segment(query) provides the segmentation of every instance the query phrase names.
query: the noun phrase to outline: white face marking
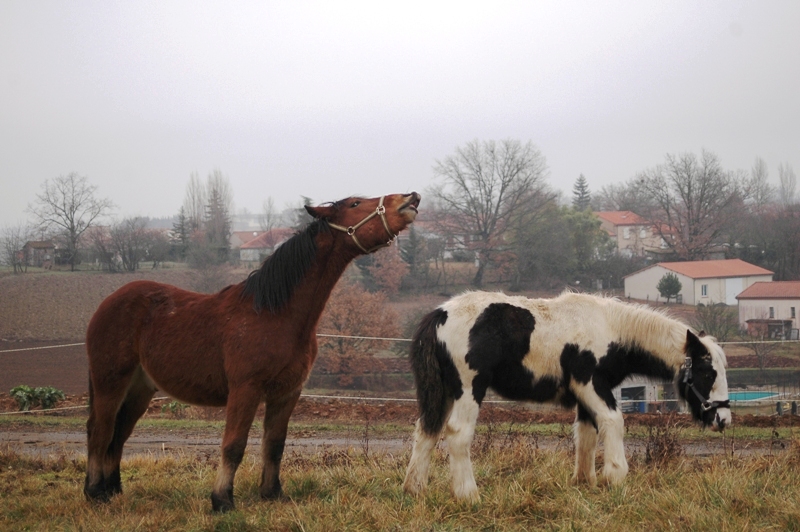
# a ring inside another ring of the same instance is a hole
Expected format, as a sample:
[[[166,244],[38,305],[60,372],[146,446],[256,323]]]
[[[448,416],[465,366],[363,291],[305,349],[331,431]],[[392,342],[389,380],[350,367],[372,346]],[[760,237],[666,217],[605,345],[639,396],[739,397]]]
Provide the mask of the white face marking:
[[[725,401],[729,400],[728,388],[726,374],[727,361],[724,352],[720,346],[709,340],[703,339],[712,359],[712,365],[717,374],[716,378],[709,395],[709,401]],[[729,408],[718,408],[711,428],[714,430],[730,426],[732,422],[732,415]]]

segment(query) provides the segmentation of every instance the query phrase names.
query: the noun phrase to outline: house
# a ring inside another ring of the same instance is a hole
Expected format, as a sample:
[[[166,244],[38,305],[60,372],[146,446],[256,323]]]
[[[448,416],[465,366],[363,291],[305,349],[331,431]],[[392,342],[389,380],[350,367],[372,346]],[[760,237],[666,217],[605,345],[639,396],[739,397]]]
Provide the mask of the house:
[[[244,244],[264,234],[266,231],[256,230],[252,230],[248,231],[233,231],[230,236],[229,241],[231,250],[238,250]]]
[[[50,240],[44,241],[29,241],[25,243],[22,250],[26,266],[44,267],[47,268],[52,266],[55,255],[55,244]]]
[[[239,248],[239,259],[244,262],[258,262],[273,252],[275,248],[293,236],[295,232],[292,228],[275,228],[258,236],[243,244]]]
[[[631,211],[601,211],[593,213],[601,220],[601,229],[605,230],[615,244],[619,254],[626,257],[641,256],[648,254],[662,254],[668,250],[668,245],[658,233],[652,223]]]
[[[799,326],[797,312],[800,307],[800,281],[780,281],[778,282],[758,282],[751,285],[737,296],[740,326],[747,329],[750,334],[774,338],[797,339]]]
[[[736,296],[756,282],[772,282],[773,272],[738,259],[678,262],[659,262],[624,277],[625,296],[633,299],[656,301],[662,299],[656,287],[661,278],[668,273],[674,273],[681,282],[682,288],[679,297],[684,304],[692,305],[722,303],[729,305],[737,304]]]

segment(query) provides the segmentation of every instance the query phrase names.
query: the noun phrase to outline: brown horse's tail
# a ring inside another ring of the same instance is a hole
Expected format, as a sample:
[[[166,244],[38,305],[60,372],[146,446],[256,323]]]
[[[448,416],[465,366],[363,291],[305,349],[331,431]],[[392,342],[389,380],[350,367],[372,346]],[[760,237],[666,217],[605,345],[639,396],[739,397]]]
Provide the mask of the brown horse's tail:
[[[452,407],[454,398],[461,395],[462,389],[458,372],[444,343],[439,340],[437,329],[447,321],[447,312],[439,308],[425,316],[418,326],[413,338],[410,354],[411,365],[415,380],[421,427],[424,432],[430,435],[438,435],[441,431]]]

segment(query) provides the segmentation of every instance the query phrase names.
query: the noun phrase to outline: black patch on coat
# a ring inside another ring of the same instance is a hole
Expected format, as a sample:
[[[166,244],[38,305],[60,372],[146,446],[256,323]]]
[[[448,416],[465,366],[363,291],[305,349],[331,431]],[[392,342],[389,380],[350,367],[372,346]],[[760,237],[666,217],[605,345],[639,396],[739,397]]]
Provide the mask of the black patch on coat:
[[[590,381],[597,365],[597,361],[593,353],[588,350],[581,350],[577,344],[565,344],[560,357],[560,362],[564,376],[565,383],[568,383],[570,379],[585,385]]]
[[[555,396],[560,386],[557,379],[546,377],[537,381],[531,371],[523,365],[522,361],[529,351],[531,335],[535,327],[535,319],[529,310],[506,303],[492,303],[479,315],[469,333],[469,350],[465,359],[470,368],[477,372],[472,384],[474,398],[479,405],[484,398],[486,391],[490,387],[503,397],[514,400],[548,401]]]
[[[700,394],[704,400],[708,400],[712,388],[717,376],[717,372],[713,367],[712,358],[706,347],[694,334],[687,330],[687,339],[685,347],[685,354],[692,359],[692,383],[694,387]],[[685,369],[681,368],[676,379],[676,385],[679,396],[687,402],[694,418],[707,426],[712,424],[716,415],[717,408],[712,408],[704,412],[702,408],[702,402],[692,390],[684,382]]]
[[[578,403],[577,408],[577,420],[582,423],[591,423],[597,432],[598,427],[595,415],[581,403]]]
[[[424,432],[430,435],[436,435],[440,433],[454,401],[463,395],[462,383],[451,356],[442,342],[438,338],[437,329],[446,323],[448,315],[445,310],[438,308],[427,315],[421,320],[413,337],[410,352],[410,360],[415,382],[421,425]]]
[[[631,375],[637,375],[670,381],[675,375],[674,371],[663,361],[648,351],[636,345],[625,345],[615,342],[610,342],[606,355],[598,361],[596,368],[592,377],[592,383],[596,392],[611,409],[616,409],[617,404],[611,391],[626,378]]]

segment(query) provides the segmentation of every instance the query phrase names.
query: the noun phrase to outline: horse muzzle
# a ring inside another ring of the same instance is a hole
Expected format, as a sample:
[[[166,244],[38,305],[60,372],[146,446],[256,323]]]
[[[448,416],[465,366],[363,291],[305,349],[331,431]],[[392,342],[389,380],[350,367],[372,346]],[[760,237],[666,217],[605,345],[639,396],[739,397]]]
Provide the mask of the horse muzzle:
[[[398,211],[407,217],[411,221],[413,221],[418,213],[418,209],[421,199],[420,193],[413,192],[407,195],[408,199],[401,205]]]
[[[713,421],[711,425],[711,430],[720,432],[724,431],[726,427],[730,426],[732,423],[732,416],[731,412],[729,408],[718,408],[714,416]]]

